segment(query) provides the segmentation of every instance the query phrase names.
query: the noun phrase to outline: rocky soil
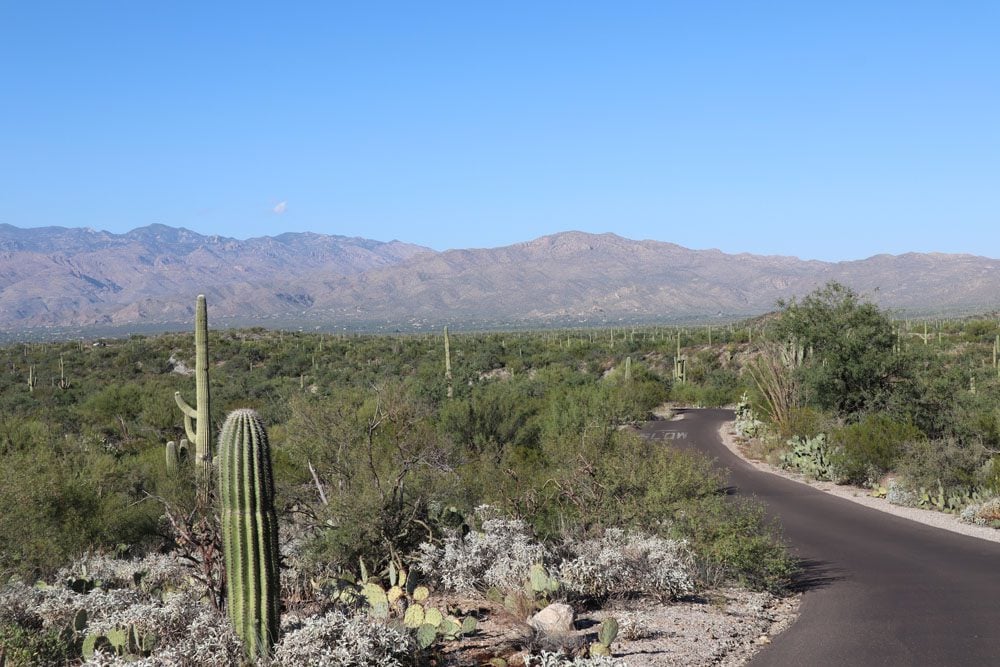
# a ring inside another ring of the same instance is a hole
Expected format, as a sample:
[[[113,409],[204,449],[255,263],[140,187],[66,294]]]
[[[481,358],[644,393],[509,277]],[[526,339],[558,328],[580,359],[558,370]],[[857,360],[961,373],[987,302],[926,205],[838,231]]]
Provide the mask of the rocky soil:
[[[498,653],[509,656],[512,650],[521,650],[508,662],[513,666],[519,665],[528,651],[584,648],[595,639],[598,626],[605,617],[612,616],[619,622],[620,632],[612,647],[614,658],[629,667],[688,667],[718,665],[733,667],[744,664],[776,635],[791,625],[797,615],[800,599],[797,595],[779,598],[772,595],[735,588],[725,588],[709,592],[695,599],[670,603],[660,603],[648,600],[615,602],[603,609],[578,615],[573,633],[544,637],[528,624],[514,617],[500,605],[478,601],[457,602],[465,609],[478,607],[482,617],[476,634],[452,645],[450,660],[453,664],[479,665]]]

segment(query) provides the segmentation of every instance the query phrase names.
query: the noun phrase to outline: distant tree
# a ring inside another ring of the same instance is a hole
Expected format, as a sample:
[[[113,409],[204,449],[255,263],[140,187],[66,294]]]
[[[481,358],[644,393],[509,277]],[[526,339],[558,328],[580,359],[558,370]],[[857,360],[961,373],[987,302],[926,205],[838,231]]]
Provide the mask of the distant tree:
[[[801,299],[778,303],[782,311],[774,326],[773,337],[780,341],[794,341],[806,350],[807,355],[800,373],[803,390],[809,402],[853,420],[863,413],[879,410],[888,403],[895,383],[905,371],[903,360],[893,352],[895,332],[889,315],[871,302],[860,297],[850,288],[836,282],[830,282]]]

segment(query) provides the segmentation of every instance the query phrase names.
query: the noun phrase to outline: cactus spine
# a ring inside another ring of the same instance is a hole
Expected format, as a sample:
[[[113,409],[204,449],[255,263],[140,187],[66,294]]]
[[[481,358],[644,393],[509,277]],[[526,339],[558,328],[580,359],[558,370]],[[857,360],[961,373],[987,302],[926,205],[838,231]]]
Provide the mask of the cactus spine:
[[[279,636],[279,559],[277,521],[274,506],[274,489],[270,451],[266,431],[258,414],[253,410],[241,409],[230,412],[223,426],[219,440],[219,490],[222,508],[223,545],[228,586],[227,597],[228,614],[238,634],[242,638],[251,657],[266,656]]]
[[[209,378],[208,379],[207,310],[205,295],[198,295],[196,305],[195,332],[196,362],[195,366],[196,386],[196,408],[192,408],[181,396],[180,392],[175,392],[175,400],[184,415],[185,430],[189,440],[194,441],[197,464],[207,471],[211,465],[211,430],[209,421],[210,405]]]

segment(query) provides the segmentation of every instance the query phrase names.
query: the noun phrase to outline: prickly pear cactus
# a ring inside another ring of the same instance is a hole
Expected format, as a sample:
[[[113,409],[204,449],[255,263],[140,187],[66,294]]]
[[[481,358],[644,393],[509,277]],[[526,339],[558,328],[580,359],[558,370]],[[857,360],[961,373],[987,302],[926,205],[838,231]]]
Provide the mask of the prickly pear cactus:
[[[818,480],[831,480],[834,473],[830,450],[826,442],[825,434],[820,434],[812,438],[804,438],[797,436],[788,441],[792,449],[779,457],[783,467],[801,472]]]

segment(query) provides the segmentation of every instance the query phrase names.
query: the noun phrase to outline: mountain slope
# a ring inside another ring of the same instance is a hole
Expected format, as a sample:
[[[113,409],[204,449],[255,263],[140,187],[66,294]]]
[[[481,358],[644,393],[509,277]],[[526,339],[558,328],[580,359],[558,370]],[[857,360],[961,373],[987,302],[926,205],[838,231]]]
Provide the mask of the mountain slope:
[[[7,326],[122,324],[141,321],[174,322],[189,318],[193,295],[203,291],[212,297],[217,315],[253,318],[308,306],[308,297],[293,288],[308,275],[344,276],[398,263],[428,249],[395,241],[387,243],[358,238],[302,233],[240,240],[206,235],[156,224],[123,234],[53,227],[27,230],[0,224],[0,325]]]
[[[482,326],[560,324],[748,316],[772,310],[779,299],[802,295],[829,281],[837,280],[873,297],[881,305],[910,312],[966,312],[1000,307],[1000,261],[983,257],[934,254],[881,255],[859,261],[832,263],[777,256],[733,255],[714,250],[690,250],[674,244],[650,240],[634,241],[611,234],[561,233],[502,248],[435,252],[415,245],[305,233],[237,240],[155,225],[119,235],[80,229],[48,228],[26,230],[0,224],[0,325],[7,330],[39,326],[169,324],[190,321],[194,294],[208,293],[214,318],[231,318],[243,323],[277,321],[285,325],[346,326],[363,328],[429,326],[448,322]]]

